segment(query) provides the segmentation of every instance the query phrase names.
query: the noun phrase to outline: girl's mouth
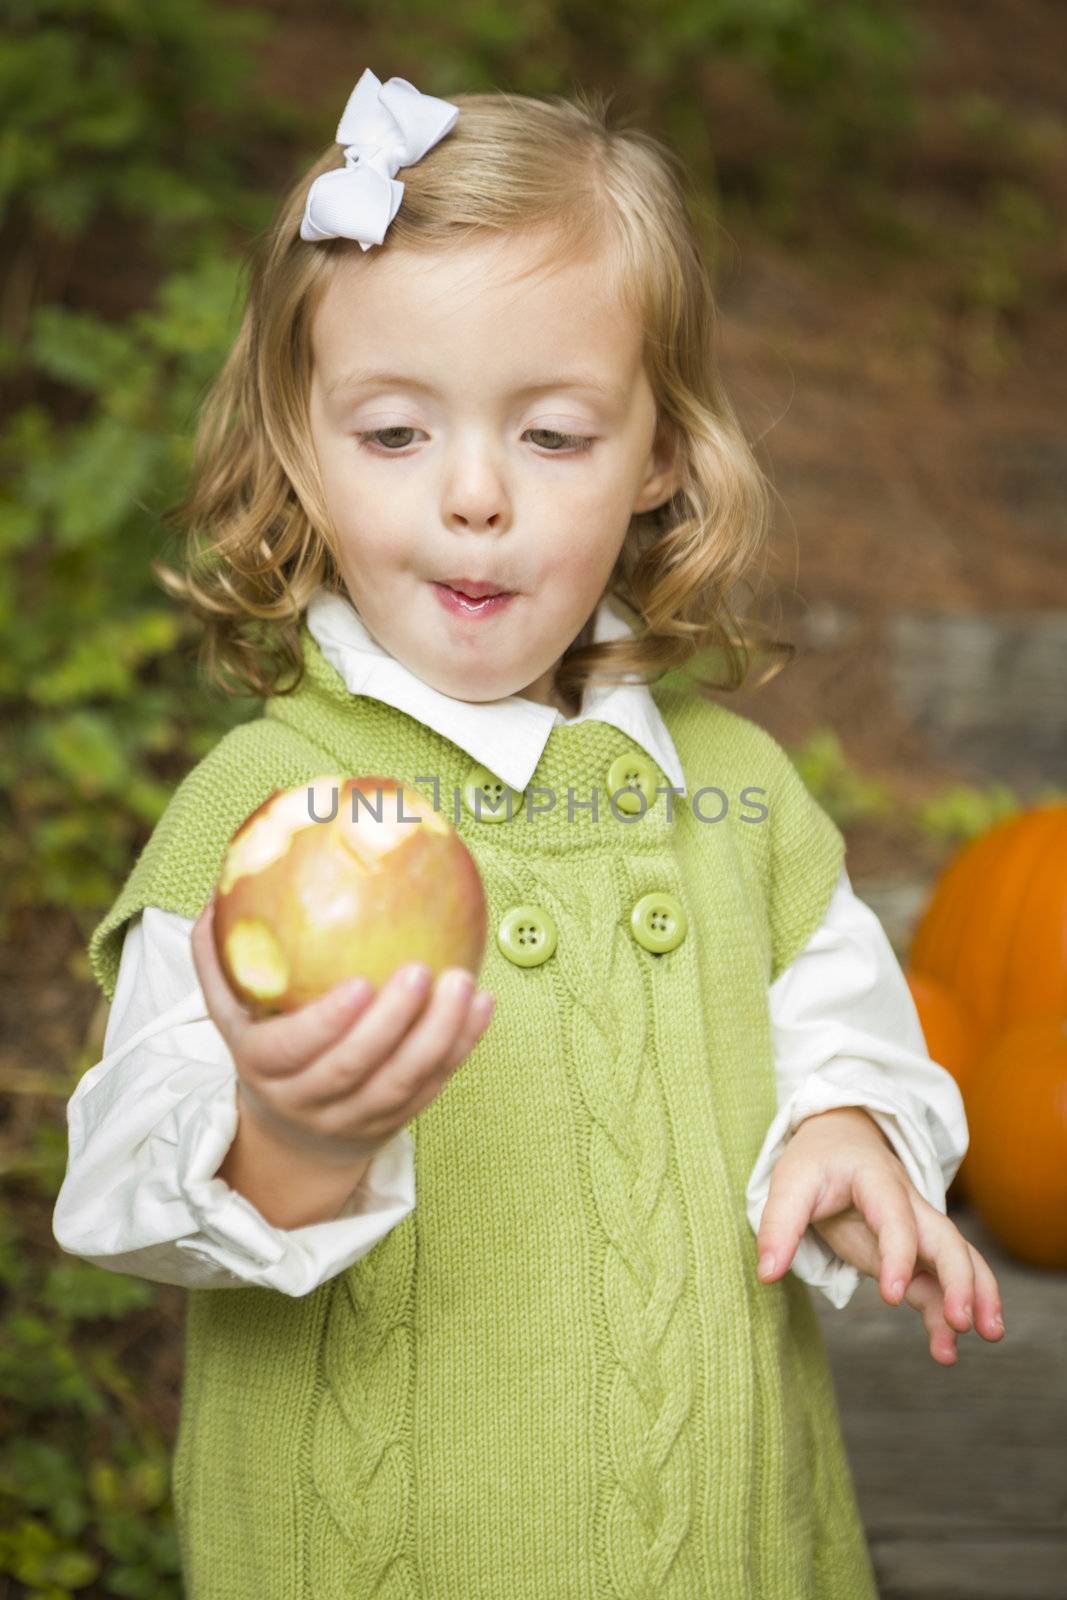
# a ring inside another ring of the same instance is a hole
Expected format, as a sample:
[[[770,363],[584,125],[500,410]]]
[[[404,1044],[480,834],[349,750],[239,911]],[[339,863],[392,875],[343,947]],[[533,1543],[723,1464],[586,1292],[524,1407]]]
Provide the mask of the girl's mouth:
[[[474,618],[485,616],[503,610],[515,596],[511,593],[507,592],[485,597],[479,600],[473,600],[447,585],[435,582],[432,586],[438,598],[445,607],[454,614]]]

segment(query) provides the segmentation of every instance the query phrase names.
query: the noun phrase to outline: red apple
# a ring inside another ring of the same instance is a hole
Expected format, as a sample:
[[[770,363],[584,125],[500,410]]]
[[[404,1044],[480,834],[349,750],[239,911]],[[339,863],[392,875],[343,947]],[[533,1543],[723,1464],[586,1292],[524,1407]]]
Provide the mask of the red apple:
[[[458,832],[418,791],[394,778],[321,776],[299,787],[274,791],[239,827],[229,843],[219,875],[214,920],[215,944],[223,970],[237,997],[255,1012],[291,1012],[349,977],[363,975],[378,987],[401,965],[418,960],[436,975],[455,965],[467,968],[477,981],[487,940],[486,898],[477,865]]]

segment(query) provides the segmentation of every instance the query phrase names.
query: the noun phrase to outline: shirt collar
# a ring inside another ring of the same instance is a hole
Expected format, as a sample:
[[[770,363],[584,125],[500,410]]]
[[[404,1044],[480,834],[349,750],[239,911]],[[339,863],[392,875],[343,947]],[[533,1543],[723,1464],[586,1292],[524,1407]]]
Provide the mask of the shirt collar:
[[[685,776],[672,737],[647,685],[632,673],[623,684],[587,683],[578,715],[566,719],[560,711],[515,694],[483,703],[455,699],[427,685],[375,641],[349,599],[320,587],[310,599],[306,614],[307,626],[328,661],[337,670],[351,693],[373,697],[407,713],[450,740],[517,792],[524,791],[532,779],[549,736],[556,725],[573,726],[592,719],[611,724],[633,739],[659,766],[673,787],[687,795]],[[633,634],[630,624],[604,596],[595,614],[592,642],[599,643]]]

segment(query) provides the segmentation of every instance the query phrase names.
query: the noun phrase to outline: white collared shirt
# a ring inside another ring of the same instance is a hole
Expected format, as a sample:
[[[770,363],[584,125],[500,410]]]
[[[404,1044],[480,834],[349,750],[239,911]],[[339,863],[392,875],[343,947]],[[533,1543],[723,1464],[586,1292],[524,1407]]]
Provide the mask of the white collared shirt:
[[[52,1219],[55,1236],[64,1251],[109,1269],[179,1285],[222,1287],[255,1284],[302,1296],[363,1256],[415,1206],[414,1145],[403,1127],[371,1162],[363,1182],[335,1219],[287,1230],[275,1226],[216,1174],[237,1130],[236,1072],[232,1056],[206,1010],[189,947],[193,920],[150,906],[128,924],[100,1062],[82,1076],[68,1103],[68,1165]],[[969,1137],[961,1094],[948,1071],[930,1059],[909,987],[880,921],[853,892],[844,866],[825,917],[807,945],[768,990],[778,1106],[745,1189],[749,1226],[757,1234],[777,1159],[803,1117],[845,1105],[864,1107],[887,1136],[919,1193],[944,1214],[946,1192],[967,1150]],[[423,721],[520,793],[528,787],[552,727],[596,718],[633,737],[684,795],[686,780],[673,740],[648,688],[633,674],[624,684],[589,684],[575,718],[515,694],[492,702],[461,702],[426,685],[377,643],[348,599],[319,590],[306,609],[309,630],[352,694],[369,695]],[[790,1269],[840,1308],[849,1302],[861,1277],[808,1226]],[[624,636],[632,629],[607,599],[594,614],[594,642]]]

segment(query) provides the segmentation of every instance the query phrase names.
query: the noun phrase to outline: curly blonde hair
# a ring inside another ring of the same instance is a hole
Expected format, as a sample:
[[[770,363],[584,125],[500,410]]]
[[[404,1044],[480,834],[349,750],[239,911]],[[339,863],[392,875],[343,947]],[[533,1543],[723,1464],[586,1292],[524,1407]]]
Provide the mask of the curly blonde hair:
[[[721,669],[704,679],[689,670],[685,680],[700,694],[742,686],[755,648],[781,656],[761,682],[782,668],[795,646],[763,635],[731,611],[731,592],[744,582],[768,544],[771,492],[718,377],[713,347],[716,306],[711,280],[687,205],[685,169],[676,154],[645,130],[609,126],[609,96],[579,90],[575,97],[535,98],[498,92],[452,95],[462,112],[450,134],[399,175],[404,199],[379,249],[440,252],[477,236],[546,228],[568,260],[596,251],[605,261],[610,286],[640,315],[646,368],[662,428],[672,430],[680,477],[667,503],[633,516],[606,591],[631,612],[635,637],[593,645],[588,622],[557,667],[556,692],[577,707],[587,681],[616,682],[633,672],[648,683],[711,652]],[[185,537],[185,573],[154,561],[158,581],[204,621],[200,670],[229,694],[271,695],[292,692],[304,674],[299,628],[308,600],[319,586],[345,594],[308,423],[313,315],[338,266],[361,246],[349,239],[306,242],[298,235],[308,189],[318,175],[344,163],[336,142],[291,186],[272,224],[249,255],[250,285],[239,333],[201,409],[189,493],[162,519]]]

